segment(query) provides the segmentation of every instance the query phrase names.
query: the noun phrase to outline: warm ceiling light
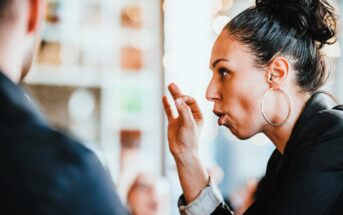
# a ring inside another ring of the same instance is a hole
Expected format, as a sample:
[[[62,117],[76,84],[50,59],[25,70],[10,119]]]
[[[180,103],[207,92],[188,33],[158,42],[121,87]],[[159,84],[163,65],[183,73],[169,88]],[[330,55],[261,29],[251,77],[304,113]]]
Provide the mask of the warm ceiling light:
[[[234,0],[222,0],[222,4],[221,9],[222,11],[226,11],[231,9],[234,3]]]
[[[214,14],[220,11],[222,7],[222,0],[211,0],[210,5],[211,3],[210,7],[211,5],[211,12]]]

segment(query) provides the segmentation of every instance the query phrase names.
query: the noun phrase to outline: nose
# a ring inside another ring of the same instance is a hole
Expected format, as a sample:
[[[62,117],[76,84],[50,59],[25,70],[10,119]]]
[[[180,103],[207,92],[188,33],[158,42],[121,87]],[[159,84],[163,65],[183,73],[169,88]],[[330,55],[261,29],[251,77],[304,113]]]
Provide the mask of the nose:
[[[220,94],[218,89],[218,85],[215,80],[213,76],[207,88],[206,95],[206,99],[210,101],[214,101],[220,99]]]

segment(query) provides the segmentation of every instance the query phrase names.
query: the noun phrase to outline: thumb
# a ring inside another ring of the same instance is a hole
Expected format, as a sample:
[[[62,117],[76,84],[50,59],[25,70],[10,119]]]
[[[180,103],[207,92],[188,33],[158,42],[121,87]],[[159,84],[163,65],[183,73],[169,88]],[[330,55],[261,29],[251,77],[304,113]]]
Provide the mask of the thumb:
[[[193,126],[195,123],[195,119],[194,121],[193,115],[190,108],[184,101],[182,98],[179,98],[175,100],[177,110],[179,114],[183,119],[186,126]]]

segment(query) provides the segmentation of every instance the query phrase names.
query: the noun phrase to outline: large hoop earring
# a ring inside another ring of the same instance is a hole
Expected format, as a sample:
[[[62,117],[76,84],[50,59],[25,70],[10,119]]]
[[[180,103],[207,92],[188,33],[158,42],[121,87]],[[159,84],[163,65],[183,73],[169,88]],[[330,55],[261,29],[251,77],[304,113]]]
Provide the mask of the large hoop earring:
[[[261,102],[261,110],[263,117],[267,123],[268,122],[270,125],[275,126],[281,126],[285,124],[288,120],[291,113],[291,104],[289,95],[284,91],[280,88],[278,89],[270,88],[264,93]],[[273,90],[276,90],[282,93],[286,97],[288,105],[289,110],[287,115],[285,119],[282,122],[278,123],[274,123],[270,120],[267,117],[264,111],[264,100],[267,94]]]

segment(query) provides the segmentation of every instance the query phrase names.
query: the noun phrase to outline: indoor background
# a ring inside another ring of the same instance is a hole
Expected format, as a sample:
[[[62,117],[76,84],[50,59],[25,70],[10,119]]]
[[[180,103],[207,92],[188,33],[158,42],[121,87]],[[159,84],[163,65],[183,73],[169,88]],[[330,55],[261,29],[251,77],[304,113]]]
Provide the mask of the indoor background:
[[[227,22],[241,11],[255,3],[249,0],[161,0],[47,0],[47,13],[41,35],[42,42],[30,75],[25,79],[25,86],[47,116],[50,122],[54,127],[67,132],[80,140],[97,154],[110,173],[124,204],[128,202],[128,195],[139,174],[148,175],[156,191],[158,210],[149,214],[177,215],[177,199],[181,193],[174,162],[168,151],[166,136],[166,122],[161,103],[161,96],[168,95],[166,88],[169,83],[175,82],[187,93],[197,99],[205,116],[205,124],[201,140],[201,156],[208,170],[223,194],[237,210],[244,207],[256,184],[265,172],[266,163],[274,147],[262,134],[242,142],[233,137],[226,128],[218,128],[215,117],[212,113],[212,104],[205,99],[205,92],[211,76],[209,65],[211,48],[216,37]],[[325,53],[329,56],[332,74],[328,83],[324,88],[343,101],[343,84],[342,35],[337,44],[325,47]],[[343,1],[333,1],[337,10],[343,7]]]

